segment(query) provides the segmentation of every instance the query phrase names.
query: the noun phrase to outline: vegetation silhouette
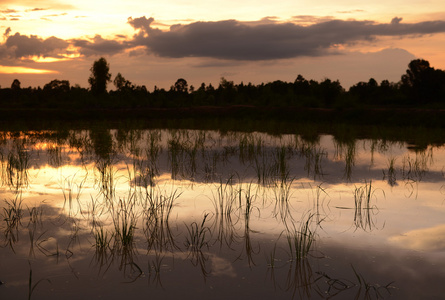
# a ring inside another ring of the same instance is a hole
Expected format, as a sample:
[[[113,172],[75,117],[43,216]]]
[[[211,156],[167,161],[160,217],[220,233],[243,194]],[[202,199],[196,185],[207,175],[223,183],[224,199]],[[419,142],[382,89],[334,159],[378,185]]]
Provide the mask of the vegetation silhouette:
[[[69,81],[54,79],[42,88],[21,88],[19,79],[15,79],[10,88],[0,89],[0,112],[7,114],[12,110],[18,113],[14,117],[74,118],[125,118],[125,113],[137,118],[222,117],[286,118],[296,120],[319,120],[364,122],[377,124],[389,122],[396,125],[421,124],[436,126],[445,125],[444,114],[440,109],[445,108],[445,72],[431,67],[428,61],[421,59],[411,61],[406,72],[396,84],[385,79],[379,83],[372,77],[366,82],[359,82],[345,90],[338,80],[325,79],[321,82],[305,79],[300,73],[293,82],[275,81],[256,85],[242,82],[238,84],[224,78],[220,80],[218,87],[203,83],[196,89],[188,84],[184,78],[179,78],[168,90],[156,87],[150,93],[145,86],[135,85],[120,73],[112,80],[116,89],[107,91],[107,83],[111,81],[110,67],[106,59],[102,57],[93,63],[89,80],[90,89],[83,88],[78,85],[70,86]]]
[[[111,73],[109,73],[109,65],[105,58],[101,57],[99,60],[95,61],[93,65],[90,70],[91,71],[91,75],[88,80],[91,87],[91,92],[96,95],[104,94],[106,91],[107,83],[111,81]]]

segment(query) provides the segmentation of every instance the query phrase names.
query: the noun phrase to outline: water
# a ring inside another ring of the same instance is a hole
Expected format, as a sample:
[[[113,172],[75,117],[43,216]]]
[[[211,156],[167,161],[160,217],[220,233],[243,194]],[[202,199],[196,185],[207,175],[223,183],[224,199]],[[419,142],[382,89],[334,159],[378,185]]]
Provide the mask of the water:
[[[0,243],[0,299],[68,299],[93,298],[120,299],[128,296],[173,299],[228,299],[329,299],[442,299],[445,274],[445,188],[444,177],[445,153],[442,145],[415,147],[405,142],[370,139],[341,141],[328,134],[307,139],[297,134],[275,135],[255,133],[188,130],[94,130],[1,132]]]

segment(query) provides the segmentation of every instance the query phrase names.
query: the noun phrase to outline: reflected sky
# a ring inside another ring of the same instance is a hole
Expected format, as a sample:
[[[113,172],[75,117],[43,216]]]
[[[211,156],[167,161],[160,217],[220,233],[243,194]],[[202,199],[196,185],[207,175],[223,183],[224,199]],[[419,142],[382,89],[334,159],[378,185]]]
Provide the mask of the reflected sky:
[[[297,135],[270,135],[263,133],[226,132],[186,130],[101,130],[85,131],[3,133],[0,144],[1,170],[1,217],[0,280],[6,283],[0,287],[0,297],[18,294],[37,299],[56,299],[76,291],[76,297],[91,295],[107,297],[115,294],[117,285],[124,296],[129,290],[120,286],[125,281],[138,296],[147,292],[172,298],[183,295],[186,285],[192,285],[196,294],[186,294],[185,298],[210,296],[214,298],[273,297],[289,299],[339,297],[415,299],[427,289],[433,298],[441,294],[435,283],[444,279],[443,268],[445,227],[444,150],[440,145],[414,150],[407,143],[365,139],[345,142],[328,135],[307,139]],[[37,284],[35,289],[28,289],[30,280]]]

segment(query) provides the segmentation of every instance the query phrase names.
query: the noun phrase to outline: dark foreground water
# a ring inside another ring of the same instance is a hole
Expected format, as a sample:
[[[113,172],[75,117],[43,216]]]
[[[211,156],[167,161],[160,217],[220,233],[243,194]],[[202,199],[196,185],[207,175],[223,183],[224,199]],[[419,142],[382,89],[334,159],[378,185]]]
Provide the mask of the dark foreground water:
[[[272,135],[255,133],[184,130],[96,130],[0,132],[0,246],[0,299],[204,299],[443,299],[445,276],[445,151],[442,145],[417,147],[404,142],[391,142],[381,139],[340,141],[329,135],[307,138],[297,135]]]

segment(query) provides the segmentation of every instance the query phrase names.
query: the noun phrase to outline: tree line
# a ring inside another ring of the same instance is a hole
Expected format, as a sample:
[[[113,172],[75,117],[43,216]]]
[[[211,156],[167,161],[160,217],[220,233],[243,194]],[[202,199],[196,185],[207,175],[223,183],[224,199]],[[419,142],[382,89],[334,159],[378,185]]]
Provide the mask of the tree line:
[[[168,89],[160,89],[155,86],[153,91],[149,92],[146,87],[133,84],[119,72],[112,81],[109,65],[105,58],[101,58],[94,62],[90,70],[91,74],[88,80],[90,87],[85,89],[77,85],[71,86],[68,80],[60,80],[56,79],[46,84],[41,88],[22,88],[19,80],[15,79],[9,88],[0,89],[0,105],[4,108],[18,108],[22,107],[33,108],[123,108],[156,107],[175,108],[182,107],[244,105],[255,106],[330,108],[365,107],[438,107],[445,106],[445,71],[432,68],[427,60],[420,59],[412,60],[399,82],[395,83],[384,80],[379,83],[373,78],[366,82],[359,82],[345,91],[338,80],[334,81],[326,78],[322,81],[308,80],[301,75],[297,76],[294,82],[286,82],[279,80],[257,85],[241,83],[237,84],[222,77],[217,87],[203,83],[197,88],[188,85],[186,79],[180,78]],[[107,85],[113,82],[115,89],[107,92]]]

